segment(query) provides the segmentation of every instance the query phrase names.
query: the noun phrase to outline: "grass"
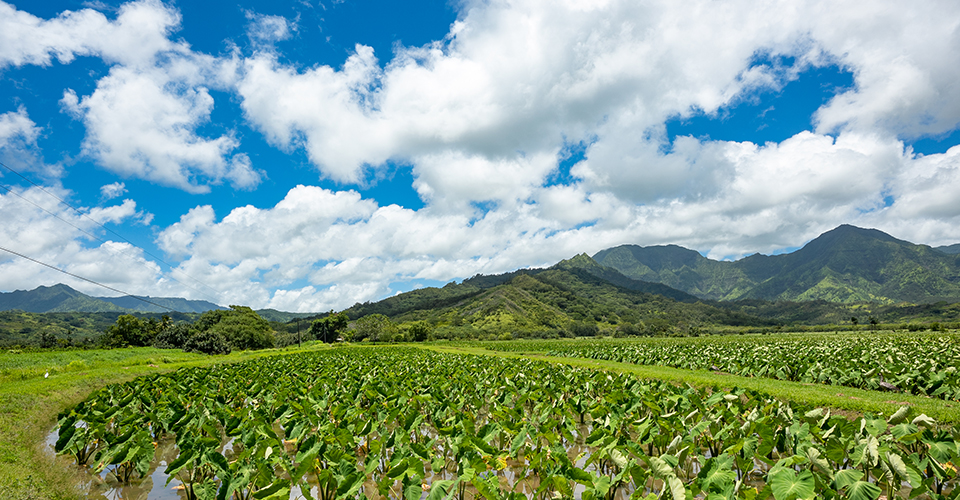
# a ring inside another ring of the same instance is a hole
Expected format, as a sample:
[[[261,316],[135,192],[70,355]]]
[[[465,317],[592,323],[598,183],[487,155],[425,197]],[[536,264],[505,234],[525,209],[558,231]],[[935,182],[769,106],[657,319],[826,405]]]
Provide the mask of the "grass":
[[[602,360],[562,357],[552,357],[537,353],[493,351],[478,347],[432,344],[423,347],[439,352],[536,359],[561,364],[633,374],[646,379],[655,379],[704,387],[743,388],[765,393],[780,399],[851,412],[890,415],[903,405],[912,405],[914,414],[923,413],[943,423],[955,424],[960,422],[960,403],[925,397],[888,393],[837,386],[783,381],[765,378],[740,376],[701,370],[688,370],[659,366],[639,365]]]
[[[0,354],[0,500],[76,500],[84,497],[76,488],[82,473],[58,459],[46,448],[45,440],[55,424],[58,413],[80,402],[93,392],[109,384],[127,381],[140,376],[170,371],[183,367],[204,366],[327,348],[322,344],[312,343],[296,348],[235,352],[225,356],[209,356],[149,348],[137,348],[109,350],[43,352],[14,354],[7,352]]]

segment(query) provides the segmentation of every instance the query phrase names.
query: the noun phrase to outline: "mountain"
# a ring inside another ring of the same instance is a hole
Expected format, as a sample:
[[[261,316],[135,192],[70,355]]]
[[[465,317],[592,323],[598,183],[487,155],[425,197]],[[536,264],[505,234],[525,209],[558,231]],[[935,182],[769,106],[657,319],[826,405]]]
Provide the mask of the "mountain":
[[[299,313],[280,311],[273,309],[259,309],[254,312],[263,318],[269,321],[283,323],[289,322],[298,318],[310,318],[317,317],[317,313]],[[305,322],[304,325],[309,326],[309,322]]]
[[[819,236],[795,252],[772,256],[757,254],[732,262],[709,259],[692,250],[674,245],[646,247],[625,245],[600,251],[593,257],[599,264],[613,268],[631,278],[661,283],[704,299],[725,300],[755,299],[797,301],[823,300],[828,302],[925,303],[960,300],[960,254],[949,254],[941,250],[900,240],[878,230],[842,225]]]
[[[119,297],[97,297],[97,299],[114,304],[127,310],[142,312],[165,312],[169,309],[180,312],[203,312],[214,309],[227,309],[223,307],[208,301],[196,300],[191,300],[175,297],[166,297],[132,296],[128,295]]]
[[[490,333],[527,332],[573,328],[579,324],[601,324],[608,328],[621,324],[642,324],[651,329],[680,325],[770,326],[776,322],[730,309],[703,303],[693,295],[659,284],[632,279],[611,268],[602,266],[584,253],[546,269],[523,269],[499,275],[488,276],[478,275],[459,284],[450,283],[441,288],[426,288],[403,293],[374,303],[356,304],[344,311],[351,320],[372,314],[383,314],[399,322],[424,320],[449,328],[466,328]]]
[[[138,298],[134,296],[110,297],[92,297],[63,284],[58,284],[50,287],[42,286],[30,291],[0,292],[0,311],[17,309],[27,312],[39,313],[56,312],[166,312],[170,309],[179,312],[191,313],[224,308],[211,302],[191,300],[180,298],[150,297],[146,296]],[[151,302],[158,305],[148,304],[143,300]]]
[[[953,255],[960,254],[960,243],[951,245],[934,247],[934,249],[946,254]]]
[[[67,312],[72,311],[95,312],[126,311],[123,307],[83,294],[66,285],[58,284],[50,287],[42,286],[30,291],[19,290],[7,293],[0,293],[0,310],[10,310],[17,309],[27,312],[41,313],[50,312]]]

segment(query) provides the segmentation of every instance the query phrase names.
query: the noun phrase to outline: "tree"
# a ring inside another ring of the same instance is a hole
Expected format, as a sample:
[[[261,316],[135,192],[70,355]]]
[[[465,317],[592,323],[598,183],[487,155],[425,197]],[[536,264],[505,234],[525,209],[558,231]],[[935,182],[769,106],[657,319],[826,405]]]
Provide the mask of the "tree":
[[[229,310],[211,310],[202,314],[192,326],[192,330],[199,332],[205,332],[212,331],[222,336],[232,349],[241,350],[271,348],[275,345],[274,332],[268,321],[261,317],[249,307],[243,306],[231,305]]]
[[[194,333],[186,342],[182,349],[187,352],[198,352],[206,354],[230,354],[231,348],[227,341],[222,334],[211,328],[204,331],[194,331]]]
[[[570,325],[570,329],[574,336],[579,337],[591,337],[595,336],[599,333],[599,329],[596,324],[591,324],[578,321]]]
[[[169,326],[161,331],[155,338],[153,343],[154,347],[165,349],[182,349],[190,337],[192,332],[189,324],[183,323],[178,323]]]
[[[324,318],[316,320],[312,323],[309,332],[315,339],[320,340],[326,343],[332,343],[336,341],[341,332],[346,330],[349,320],[345,313],[342,312],[334,314],[332,309],[328,316]]]
[[[429,325],[424,321],[418,321],[409,326],[408,332],[409,340],[420,342],[426,341],[431,331]]]
[[[273,331],[268,322],[249,307],[232,305],[228,311],[224,311],[219,321],[208,330],[219,333],[233,349],[242,350],[272,348],[275,342]]]
[[[106,347],[113,348],[119,348],[131,346],[143,346],[145,335],[145,323],[133,315],[127,314],[118,317],[115,324],[110,327],[105,333],[102,342]]]
[[[356,320],[355,327],[356,332],[354,340],[359,341],[366,339],[373,342],[382,341],[392,341],[397,330],[396,325],[388,318],[382,314],[372,314]]]

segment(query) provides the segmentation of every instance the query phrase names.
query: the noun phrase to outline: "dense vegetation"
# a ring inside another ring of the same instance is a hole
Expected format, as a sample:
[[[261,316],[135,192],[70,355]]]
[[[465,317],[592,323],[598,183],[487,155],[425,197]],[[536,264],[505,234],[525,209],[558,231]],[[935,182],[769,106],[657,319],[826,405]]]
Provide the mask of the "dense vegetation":
[[[0,311],[0,347],[12,348],[29,346],[46,348],[95,347],[99,346],[99,338],[125,313],[117,312],[87,313],[68,312],[62,313],[31,313],[18,310]],[[169,313],[170,322],[192,322],[199,314]],[[143,321],[162,321],[163,314],[143,314],[136,317]]]
[[[434,499],[605,498],[738,498],[787,500],[813,497],[865,499],[958,497],[959,433],[905,407],[891,415],[850,418],[741,390],[696,389],[598,371],[559,366],[537,361],[434,354],[407,348],[358,349],[353,348],[271,358],[211,368],[185,369],[108,386],[60,416],[56,450],[107,474],[109,482],[136,482],[158,470],[154,444],[174,441],[179,454],[166,460],[167,482],[182,481],[187,498],[289,498],[293,489],[313,499],[353,498],[359,495]]]
[[[912,334],[871,334],[863,332],[856,334],[779,335],[773,336],[728,336],[631,340],[609,339],[605,340],[551,341],[483,344],[489,349],[540,352],[553,356],[590,358],[637,364],[667,366],[685,369],[715,371],[750,377],[766,377],[781,380],[907,393],[959,401],[960,397],[960,334]]]
[[[452,283],[444,287],[411,291],[376,303],[358,304],[344,311],[352,320],[376,314],[383,315],[399,325],[401,331],[415,323],[426,324],[430,330],[430,338],[442,339],[487,338],[508,334],[512,337],[551,337],[574,336],[586,331],[611,334],[620,326],[628,325],[642,334],[654,335],[675,332],[683,334],[696,333],[705,325],[773,327],[775,322],[736,311],[698,302],[683,302],[626,286],[632,284],[645,289],[644,284],[623,277],[620,286],[566,261],[551,268],[519,271],[499,276],[477,276],[460,284]]]

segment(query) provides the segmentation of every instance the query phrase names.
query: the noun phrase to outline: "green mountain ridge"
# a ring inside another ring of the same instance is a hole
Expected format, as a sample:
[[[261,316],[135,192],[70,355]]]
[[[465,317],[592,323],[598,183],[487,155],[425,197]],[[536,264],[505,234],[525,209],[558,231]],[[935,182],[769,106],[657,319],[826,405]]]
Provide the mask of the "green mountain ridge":
[[[19,290],[11,292],[0,292],[0,311],[17,310],[34,313],[63,312],[111,312],[134,313],[163,313],[172,310],[176,312],[189,313],[202,312],[213,309],[226,309],[221,306],[207,301],[191,300],[175,297],[126,296],[116,297],[92,297],[76,290],[65,284],[59,284],[51,286],[41,286],[29,291]]]
[[[593,257],[599,264],[613,268],[634,279],[661,283],[704,299],[725,301],[751,299],[778,301],[803,301],[820,300],[843,303],[872,302],[878,304],[952,302],[960,301],[960,255],[897,239],[878,230],[843,225],[821,235],[795,252],[771,256],[755,254],[736,261],[717,261],[704,257],[695,251],[674,245],[646,247],[623,245],[598,252]]]
[[[357,304],[344,311],[351,320],[374,314],[382,314],[400,323],[425,321],[438,328],[462,329],[491,334],[511,333],[515,334],[576,329],[578,325],[599,325],[603,328],[613,328],[626,324],[643,327],[652,332],[662,332],[672,328],[697,328],[702,325],[753,326],[773,326],[774,321],[705,303],[691,295],[659,284],[634,280],[611,268],[602,266],[584,253],[548,268],[538,269],[523,269],[508,273],[490,276],[478,275],[459,284],[450,283],[441,288],[425,288],[404,293],[373,303]]]

